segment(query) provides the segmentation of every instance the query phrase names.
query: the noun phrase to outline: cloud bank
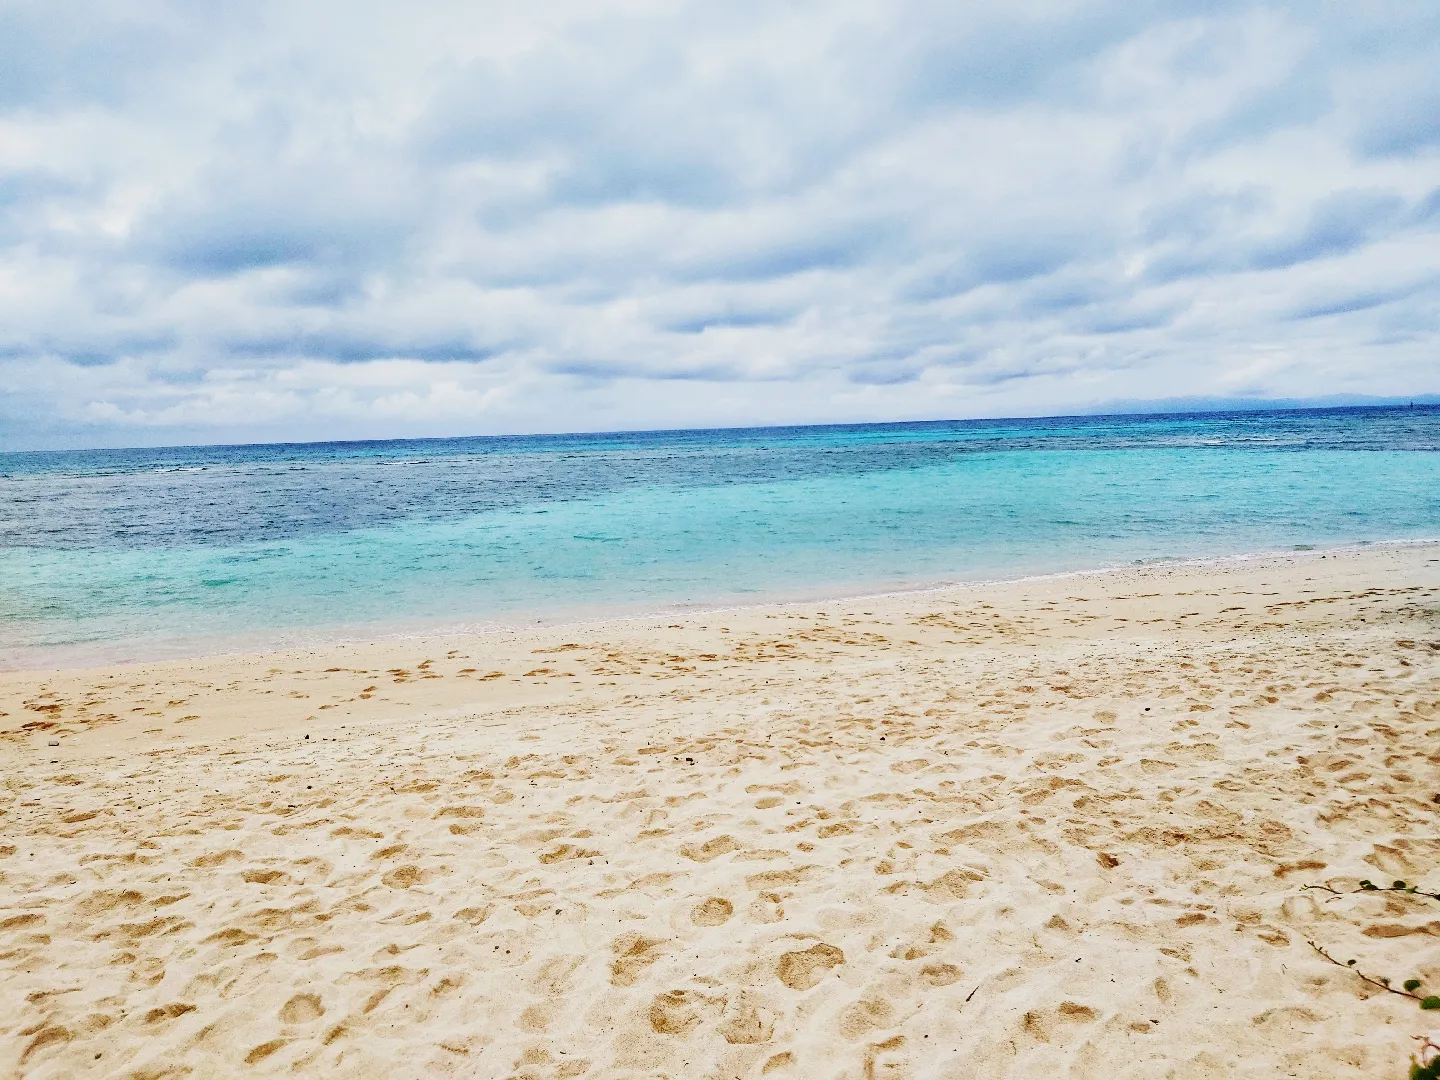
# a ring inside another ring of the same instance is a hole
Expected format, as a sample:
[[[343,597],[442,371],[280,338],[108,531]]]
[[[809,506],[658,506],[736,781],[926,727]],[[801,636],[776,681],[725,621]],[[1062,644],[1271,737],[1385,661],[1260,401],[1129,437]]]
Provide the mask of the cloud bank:
[[[1119,399],[1414,394],[1440,391],[1440,7],[1426,1],[1358,4],[1015,0],[1005,5],[661,2],[394,5],[156,3],[57,5],[17,0],[0,13],[0,447],[359,437],[1008,415],[1076,410]]]

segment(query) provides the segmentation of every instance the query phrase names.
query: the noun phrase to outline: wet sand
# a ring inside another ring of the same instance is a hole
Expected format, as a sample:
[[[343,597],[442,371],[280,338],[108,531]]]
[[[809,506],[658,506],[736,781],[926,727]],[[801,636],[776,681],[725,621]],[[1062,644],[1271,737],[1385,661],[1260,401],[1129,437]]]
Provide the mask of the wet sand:
[[[0,1034],[0,1073],[28,1077],[309,1075],[333,1077],[1002,1077],[1401,1077],[1416,1035],[1440,1022],[1343,966],[1440,993],[1440,901],[1392,892],[1353,894],[1361,878],[1440,884],[1440,547],[1414,545],[1050,579],[944,592],[429,640],[393,641],[79,671],[0,673]]]

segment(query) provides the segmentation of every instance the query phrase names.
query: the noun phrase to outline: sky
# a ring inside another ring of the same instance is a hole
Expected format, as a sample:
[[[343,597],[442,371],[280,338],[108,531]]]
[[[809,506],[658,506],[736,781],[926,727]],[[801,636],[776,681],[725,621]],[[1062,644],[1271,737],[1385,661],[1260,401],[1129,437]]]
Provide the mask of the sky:
[[[5,2],[0,5],[0,448],[106,446],[979,417],[1094,411],[1115,402],[1415,395],[1440,392],[1440,7],[1433,0],[1287,3],[1010,0],[1006,3],[596,0],[518,3]]]

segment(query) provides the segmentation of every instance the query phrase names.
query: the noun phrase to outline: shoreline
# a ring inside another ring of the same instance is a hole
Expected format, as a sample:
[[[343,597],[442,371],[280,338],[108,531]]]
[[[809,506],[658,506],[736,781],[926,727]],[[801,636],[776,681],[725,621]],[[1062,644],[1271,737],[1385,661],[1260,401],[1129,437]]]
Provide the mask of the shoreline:
[[[519,621],[487,620],[368,624],[289,631],[257,631],[204,639],[196,646],[186,646],[171,638],[153,640],[148,648],[130,649],[120,642],[25,647],[19,652],[0,652],[0,674],[78,671],[225,657],[254,656],[333,648],[408,644],[450,638],[473,638],[547,630],[594,628],[610,624],[645,623],[672,617],[682,618],[819,604],[852,604],[1030,583],[1106,576],[1166,567],[1199,568],[1292,559],[1341,557],[1373,549],[1440,546],[1440,537],[1372,540],[1332,546],[1303,546],[1193,557],[1158,557],[1151,560],[1006,577],[946,581],[868,591],[825,591],[758,599],[752,602],[676,604],[662,607],[606,608]]]
[[[1440,567],[1440,541],[1396,541],[1301,551],[1265,552],[1188,560],[1176,560],[854,596],[639,614],[579,621],[354,637],[238,652],[211,652],[141,661],[60,668],[0,669],[0,758],[24,747],[45,762],[42,744],[58,740],[64,752],[129,753],[132,746],[189,745],[241,731],[258,732],[396,722],[463,713],[468,709],[562,706],[576,692],[593,692],[603,685],[579,672],[560,673],[534,657],[614,642],[664,655],[675,652],[720,657],[738,634],[763,635],[775,621],[842,618],[849,621],[912,620],[917,613],[956,605],[1011,609],[1037,603],[1080,603],[1074,592],[1117,612],[1126,606],[1115,597],[1139,589],[1170,589],[1189,581],[1197,588],[1229,587],[1233,582],[1271,576],[1297,583],[1310,566],[1347,580],[1393,562],[1423,572]],[[1131,612],[1106,633],[1132,632],[1139,615]],[[398,670],[403,691],[375,688]],[[139,730],[127,720],[137,712],[151,725]],[[679,649],[678,642],[694,637],[708,644]],[[1056,626],[1051,633],[1067,639],[1074,632]]]

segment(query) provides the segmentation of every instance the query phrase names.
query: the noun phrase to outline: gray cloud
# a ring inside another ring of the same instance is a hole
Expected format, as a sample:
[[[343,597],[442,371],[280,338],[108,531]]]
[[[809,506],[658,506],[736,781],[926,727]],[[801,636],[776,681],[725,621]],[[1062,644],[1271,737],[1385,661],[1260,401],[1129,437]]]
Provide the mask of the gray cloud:
[[[1348,253],[1363,244],[1388,222],[1396,218],[1402,206],[1401,198],[1393,192],[1349,189],[1332,193],[1317,201],[1311,209],[1306,222],[1295,234],[1261,246],[1251,258],[1252,266],[1263,269],[1282,268],[1323,257]]]
[[[0,11],[0,446],[219,438],[366,436],[1068,412],[1113,399],[1424,392],[1435,389],[1440,209],[1440,16],[1432,5],[1392,0],[1354,10],[1301,4],[1016,1],[1002,11],[919,0],[885,6],[745,3],[644,9],[562,1],[528,10],[511,5],[181,5],[148,0],[67,8],[25,1]]]
[[[427,361],[457,361],[478,362],[492,358],[500,350],[480,347],[460,338],[439,341],[415,335],[392,338],[371,338],[345,333],[301,332],[292,335],[254,338],[237,337],[226,341],[227,352],[233,357],[250,359],[279,357],[296,358],[321,358],[343,363],[361,363],[375,360],[400,358]]]

